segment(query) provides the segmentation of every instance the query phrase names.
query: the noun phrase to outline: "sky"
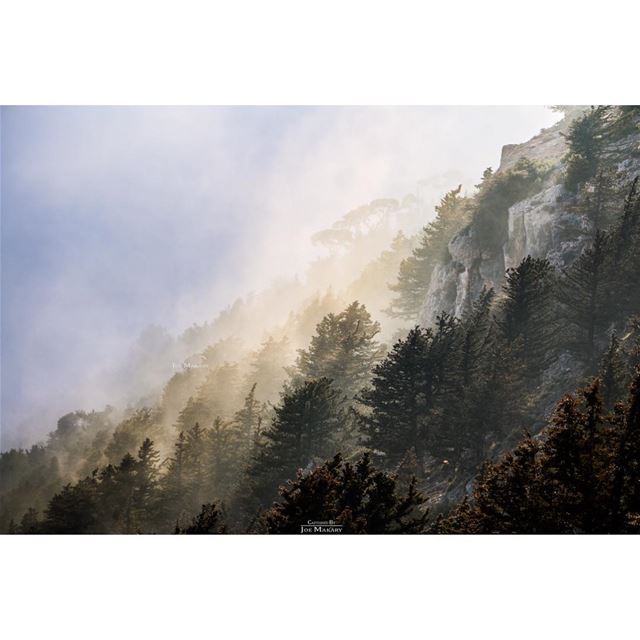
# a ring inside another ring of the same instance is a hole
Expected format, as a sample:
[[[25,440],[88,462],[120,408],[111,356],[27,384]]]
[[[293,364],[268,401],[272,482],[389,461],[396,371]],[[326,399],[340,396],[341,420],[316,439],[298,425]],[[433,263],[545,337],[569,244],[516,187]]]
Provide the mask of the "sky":
[[[498,167],[501,145],[524,141],[559,119],[557,114],[539,107],[4,107],[0,110],[1,372],[0,449],[27,444],[55,428],[55,417],[74,409],[93,409],[85,384],[98,371],[118,365],[145,326],[156,323],[177,334],[195,322],[208,321],[240,295],[267,287],[273,280],[302,272],[314,254],[309,238],[353,208],[382,197],[404,197],[424,178],[443,192],[461,182],[470,189],[488,166]]]

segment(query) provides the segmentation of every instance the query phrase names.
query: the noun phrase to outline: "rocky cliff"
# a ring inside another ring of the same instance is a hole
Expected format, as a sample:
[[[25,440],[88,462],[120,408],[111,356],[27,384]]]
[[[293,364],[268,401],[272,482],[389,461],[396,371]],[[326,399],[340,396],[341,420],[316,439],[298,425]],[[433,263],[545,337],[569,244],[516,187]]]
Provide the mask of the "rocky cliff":
[[[515,203],[508,210],[506,241],[498,248],[489,246],[479,240],[471,224],[453,237],[448,244],[448,258],[434,269],[419,320],[422,325],[431,325],[438,314],[444,311],[460,316],[484,287],[492,287],[499,291],[504,281],[505,270],[516,266],[528,255],[536,258],[545,256],[559,270],[571,264],[593,237],[593,225],[586,215],[575,212],[575,196],[566,192],[562,184],[563,158],[567,151],[564,136],[570,123],[568,117],[552,127],[544,130],[527,142],[503,146],[498,173],[510,171],[521,158],[549,164],[550,170],[539,191],[532,196]],[[634,133],[623,138],[607,148],[607,154],[622,186],[640,173],[640,134]]]

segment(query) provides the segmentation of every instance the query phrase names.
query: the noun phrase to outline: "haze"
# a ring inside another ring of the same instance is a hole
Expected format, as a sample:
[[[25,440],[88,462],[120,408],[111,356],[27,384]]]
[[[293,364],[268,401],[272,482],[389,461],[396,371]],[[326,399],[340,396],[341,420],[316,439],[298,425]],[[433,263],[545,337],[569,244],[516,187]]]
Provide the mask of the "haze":
[[[88,384],[99,372],[117,367],[146,325],[157,324],[176,334],[193,323],[210,320],[237,297],[267,287],[273,280],[299,275],[318,250],[310,242],[311,234],[329,226],[350,209],[377,199],[416,193],[418,181],[424,180],[425,224],[438,197],[461,182],[470,189],[487,166],[498,167],[500,151],[496,139],[504,144],[524,141],[559,118],[545,107],[397,107],[39,108],[3,107],[0,114],[2,294],[2,384],[1,449],[27,444],[53,430],[57,417],[70,410],[97,408],[119,400]]]

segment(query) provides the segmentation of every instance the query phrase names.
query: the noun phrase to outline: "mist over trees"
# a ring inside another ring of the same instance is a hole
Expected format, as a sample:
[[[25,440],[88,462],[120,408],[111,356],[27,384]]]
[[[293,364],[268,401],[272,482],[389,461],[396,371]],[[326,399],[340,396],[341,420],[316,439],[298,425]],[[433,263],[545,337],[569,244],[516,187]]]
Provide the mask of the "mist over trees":
[[[567,148],[560,170],[539,159],[518,158],[508,170],[486,171],[472,195],[454,185],[435,208],[435,217],[416,236],[407,237],[395,226],[415,203],[381,199],[352,211],[314,239],[330,251],[312,269],[313,288],[300,285],[292,307],[285,291],[237,302],[210,325],[193,326],[176,342],[161,341],[172,353],[183,350],[185,366],[166,379],[154,397],[124,408],[63,415],[45,442],[0,454],[0,530],[9,533],[165,533],[169,534],[298,533],[306,522],[332,521],[347,533],[637,533],[640,522],[640,199],[637,177],[618,169],[632,158],[620,157],[621,139],[638,134],[638,107],[596,107],[571,113],[565,137]],[[567,265],[529,255],[502,273],[498,283],[469,295],[458,315],[442,308],[433,323],[423,324],[421,315],[435,268],[451,259],[448,243],[458,234],[471,233],[488,253],[507,241],[509,208],[552,184],[559,187],[567,213],[588,220],[587,244]]]

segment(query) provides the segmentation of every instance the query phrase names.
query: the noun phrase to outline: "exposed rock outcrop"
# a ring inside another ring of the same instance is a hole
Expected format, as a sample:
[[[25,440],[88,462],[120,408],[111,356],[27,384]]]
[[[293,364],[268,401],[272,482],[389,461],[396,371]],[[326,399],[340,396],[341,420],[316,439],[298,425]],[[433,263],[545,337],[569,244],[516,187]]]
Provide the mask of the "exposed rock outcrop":
[[[587,217],[576,212],[572,195],[566,193],[562,184],[563,158],[567,150],[564,134],[570,122],[566,119],[542,132],[525,143],[503,147],[500,167],[497,173],[508,171],[522,158],[548,164],[551,169],[539,192],[512,205],[508,210],[507,239],[500,249],[484,246],[474,234],[473,227],[467,227],[452,238],[448,245],[449,259],[436,267],[433,271],[424,303],[419,318],[420,324],[431,325],[439,313],[446,312],[460,316],[484,287],[500,289],[504,281],[504,270],[517,266],[528,254],[536,258],[545,257],[559,270],[566,268],[577,258],[593,236],[592,223]],[[640,134],[634,133],[615,142],[606,149],[606,154],[618,172],[621,183],[629,182],[640,173]]]

